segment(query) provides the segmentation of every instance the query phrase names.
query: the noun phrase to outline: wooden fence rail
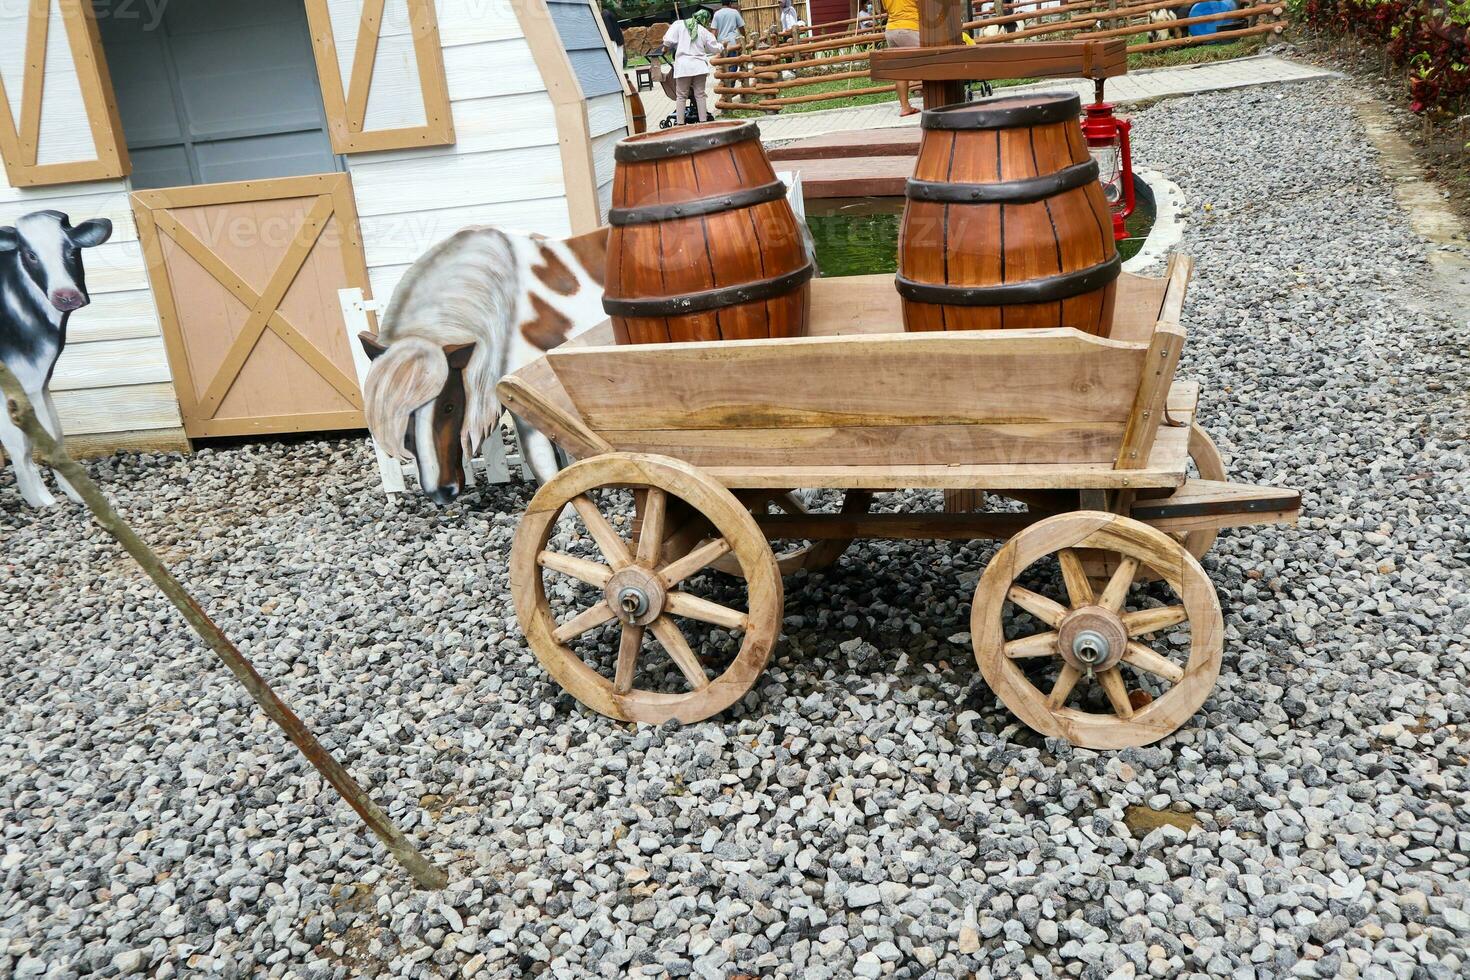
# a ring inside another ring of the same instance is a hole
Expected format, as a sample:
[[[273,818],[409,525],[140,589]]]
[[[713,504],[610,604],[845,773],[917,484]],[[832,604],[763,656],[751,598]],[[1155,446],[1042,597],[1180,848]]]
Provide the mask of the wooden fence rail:
[[[1280,33],[1288,26],[1284,0],[1248,1],[1241,9],[1162,21],[1151,20],[1155,11],[1189,9],[1189,0],[1067,0],[1055,6],[977,18],[963,24],[975,44],[1022,43],[1033,40],[1129,38],[1128,54],[1139,54]],[[784,107],[838,101],[893,91],[893,83],[802,94],[801,89],[822,82],[848,81],[869,76],[869,53],[884,48],[883,15],[878,15],[875,29],[859,29],[860,18],[816,26],[817,31],[838,28],[834,33],[805,33],[783,44],[757,39],[757,45],[714,59],[716,107],[726,111],[780,112]],[[1226,28],[1207,35],[1188,35],[1190,26],[1218,22]]]

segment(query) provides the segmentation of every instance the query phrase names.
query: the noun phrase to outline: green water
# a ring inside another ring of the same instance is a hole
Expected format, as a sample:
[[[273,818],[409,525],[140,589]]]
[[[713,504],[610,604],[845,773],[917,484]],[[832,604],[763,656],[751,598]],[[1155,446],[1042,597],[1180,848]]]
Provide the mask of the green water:
[[[814,239],[818,264],[823,277],[836,277],[897,272],[898,229],[905,199],[899,197],[814,199],[806,201],[806,218]],[[1137,208],[1125,224],[1129,237],[1119,243],[1119,251],[1124,261],[1137,253],[1153,224],[1155,216],[1152,199],[1140,193]]]

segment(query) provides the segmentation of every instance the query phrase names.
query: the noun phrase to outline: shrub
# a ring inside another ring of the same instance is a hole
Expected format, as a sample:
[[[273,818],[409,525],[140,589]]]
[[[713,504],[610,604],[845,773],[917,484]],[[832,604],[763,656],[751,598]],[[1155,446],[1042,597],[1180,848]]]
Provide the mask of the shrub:
[[[1306,0],[1303,12],[1308,23],[1333,32],[1355,36],[1364,41],[1384,45],[1392,61],[1406,70],[1410,107],[1413,112],[1461,112],[1470,98],[1470,0]]]

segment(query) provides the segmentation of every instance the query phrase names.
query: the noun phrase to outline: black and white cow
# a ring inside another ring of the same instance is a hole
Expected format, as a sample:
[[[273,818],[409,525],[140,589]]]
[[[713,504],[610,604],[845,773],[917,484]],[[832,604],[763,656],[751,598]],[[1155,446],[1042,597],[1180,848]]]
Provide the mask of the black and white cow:
[[[80,249],[105,243],[112,231],[111,221],[96,218],[72,227],[67,215],[50,209],[23,215],[13,227],[0,227],[0,360],[16,375],[46,430],[59,441],[63,435],[49,388],[54,366],[64,346],[69,315],[89,303]],[[13,465],[22,496],[31,506],[42,507],[56,503],[31,455],[30,439],[10,421],[8,412],[0,410],[0,442]],[[79,499],[74,489],[58,474],[53,474],[62,490],[73,499]]]

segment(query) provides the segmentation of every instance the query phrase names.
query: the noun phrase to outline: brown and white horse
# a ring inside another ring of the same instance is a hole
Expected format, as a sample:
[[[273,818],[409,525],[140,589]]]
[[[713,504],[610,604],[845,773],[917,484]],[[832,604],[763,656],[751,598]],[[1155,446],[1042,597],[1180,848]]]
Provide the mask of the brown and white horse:
[[[465,484],[464,467],[486,438],[499,438],[495,430],[501,411],[495,391],[497,380],[606,318],[601,302],[608,229],[558,241],[481,226],[462,229],[424,253],[405,273],[380,321],[378,334],[359,335],[372,363],[365,383],[365,415],[374,438],[389,455],[415,461],[422,490],[437,503],[445,506],[458,496]],[[557,461],[550,441],[517,419],[523,453],[536,478],[543,482],[556,473]]]

